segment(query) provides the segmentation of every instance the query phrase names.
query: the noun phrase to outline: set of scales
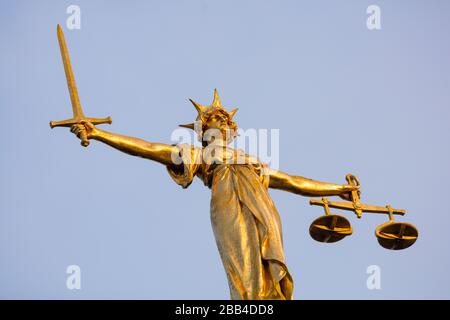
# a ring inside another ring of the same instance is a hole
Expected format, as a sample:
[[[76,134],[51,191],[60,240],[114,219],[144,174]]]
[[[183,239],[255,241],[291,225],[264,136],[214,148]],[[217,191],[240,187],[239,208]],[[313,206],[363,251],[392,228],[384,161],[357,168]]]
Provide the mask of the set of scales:
[[[343,202],[338,202],[330,201],[326,198],[309,200],[311,205],[322,206],[325,211],[325,215],[314,220],[310,227],[309,231],[312,238],[320,242],[329,243],[333,243],[339,241],[353,233],[349,220],[343,216],[330,213],[330,208],[340,209],[354,212],[358,218],[361,218],[363,213],[368,213],[385,214],[389,216],[389,220],[376,228],[375,234],[380,245],[387,249],[398,250],[407,248],[414,244],[418,237],[418,231],[414,225],[407,223],[394,221],[394,215],[405,215],[406,211],[402,209],[395,209],[388,205],[384,207],[380,206],[370,205],[361,203],[358,191],[354,190],[351,194],[351,201]],[[68,51],[62,29],[58,24],[57,33],[71,100],[73,112],[73,118],[61,121],[50,122],[51,128],[58,127],[70,127],[83,121],[88,121],[95,125],[108,123],[111,124],[112,120],[110,117],[104,118],[89,118],[84,115],[80,103]],[[346,177],[348,184],[359,187],[360,183],[357,177],[349,174]],[[86,147],[90,144],[84,131],[80,135],[82,146]]]
[[[313,239],[320,242],[331,243],[339,241],[352,234],[352,226],[346,217],[339,215],[330,213],[330,208],[340,209],[354,212],[358,218],[361,218],[363,213],[385,214],[389,216],[389,220],[376,228],[375,233],[379,243],[382,247],[392,250],[399,250],[407,248],[414,244],[418,237],[418,231],[416,227],[410,223],[394,221],[394,215],[405,215],[407,210],[401,209],[393,209],[390,205],[382,206],[370,205],[361,203],[358,191],[351,191],[351,202],[340,202],[330,201],[325,197],[320,200],[313,199],[309,201],[311,205],[322,206],[325,211],[325,215],[314,220],[309,229],[310,234]],[[346,177],[348,184],[355,186],[360,186],[359,178],[349,173]]]

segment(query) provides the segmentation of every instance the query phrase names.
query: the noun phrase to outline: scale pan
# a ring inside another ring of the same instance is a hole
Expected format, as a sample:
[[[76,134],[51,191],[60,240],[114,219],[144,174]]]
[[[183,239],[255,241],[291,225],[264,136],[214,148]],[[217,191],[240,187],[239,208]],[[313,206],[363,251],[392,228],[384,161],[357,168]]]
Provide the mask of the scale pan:
[[[411,224],[402,222],[394,222],[390,221],[378,226],[375,232],[378,241],[381,246],[387,249],[394,250],[398,250],[405,249],[409,247],[414,244],[418,237],[418,231],[415,226]]]
[[[327,243],[332,243],[341,240],[345,237],[352,234],[352,228],[349,221],[345,217],[338,215],[330,214],[332,215],[328,215],[322,216],[313,221],[310,227],[309,231],[312,238],[317,241]]]

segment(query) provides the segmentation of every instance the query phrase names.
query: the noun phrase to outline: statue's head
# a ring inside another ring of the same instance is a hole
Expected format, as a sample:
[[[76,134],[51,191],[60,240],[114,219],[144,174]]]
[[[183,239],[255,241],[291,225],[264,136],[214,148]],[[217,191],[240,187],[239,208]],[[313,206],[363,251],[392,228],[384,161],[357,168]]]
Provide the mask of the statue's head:
[[[228,143],[229,143],[237,136],[237,126],[233,119],[234,116],[238,109],[236,108],[229,112],[224,109],[220,101],[217,89],[215,89],[213,103],[209,106],[204,106],[190,99],[191,102],[197,110],[198,115],[194,123],[179,126],[194,130],[197,134],[198,138],[204,145],[209,143],[218,138],[220,138]]]

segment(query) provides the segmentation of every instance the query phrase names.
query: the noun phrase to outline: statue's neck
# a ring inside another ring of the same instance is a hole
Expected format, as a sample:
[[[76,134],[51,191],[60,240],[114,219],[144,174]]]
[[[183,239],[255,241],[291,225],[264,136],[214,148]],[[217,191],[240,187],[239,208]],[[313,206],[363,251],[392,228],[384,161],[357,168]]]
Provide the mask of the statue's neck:
[[[212,142],[208,144],[208,147],[228,147],[228,145],[226,141],[222,139],[217,139]]]

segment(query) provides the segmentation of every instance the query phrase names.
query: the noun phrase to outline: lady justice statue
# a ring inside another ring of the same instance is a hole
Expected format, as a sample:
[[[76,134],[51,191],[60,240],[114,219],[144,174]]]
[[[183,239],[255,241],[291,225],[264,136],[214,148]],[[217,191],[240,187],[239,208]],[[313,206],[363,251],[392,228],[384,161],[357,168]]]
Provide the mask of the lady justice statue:
[[[159,162],[164,165],[175,182],[186,189],[197,176],[205,185],[211,189],[211,200],[210,211],[213,230],[218,248],[228,279],[232,299],[292,299],[293,282],[284,258],[280,217],[267,189],[270,188],[280,189],[307,196],[324,196],[339,195],[347,200],[355,186],[326,183],[312,180],[269,169],[257,159],[238,150],[231,149],[228,145],[236,132],[237,126],[233,119],[236,109],[230,112],[225,111],[221,103],[216,89],[211,106],[204,106],[192,101],[198,113],[196,123],[181,126],[194,129],[203,143],[203,148],[186,145],[175,146],[166,144],[150,142],[101,130],[88,121],[83,121],[72,126],[71,131],[79,137],[86,135],[88,140],[97,140],[125,153]],[[209,134],[210,139],[204,139]]]
[[[279,215],[267,188],[279,189],[305,196],[338,196],[349,201],[353,193],[358,192],[358,186],[336,184],[317,181],[271,169],[255,157],[242,151],[233,149],[228,146],[236,136],[237,126],[233,118],[237,110],[228,111],[222,106],[217,90],[215,90],[212,105],[205,106],[191,100],[197,112],[196,123],[181,126],[193,129],[202,143],[202,148],[186,144],[174,145],[152,142],[113,133],[97,128],[96,124],[112,122],[110,118],[101,119],[85,117],[82,111],[62,30],[58,25],[58,37],[71,99],[74,115],[73,119],[50,123],[51,127],[60,126],[70,127],[72,132],[82,140],[82,145],[87,146],[90,140],[96,140],[128,154],[158,162],[165,166],[173,180],[184,188],[188,187],[196,176],[211,190],[211,203],[210,207],[211,221],[216,242],[227,277],[232,299],[293,299],[293,280],[286,263],[283,249],[282,228]]]

